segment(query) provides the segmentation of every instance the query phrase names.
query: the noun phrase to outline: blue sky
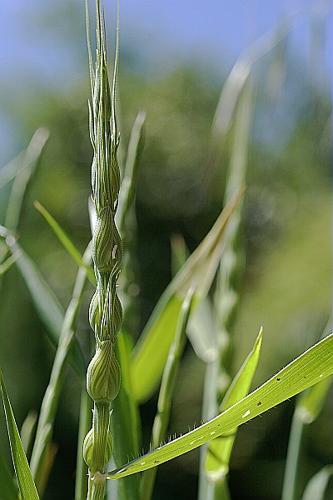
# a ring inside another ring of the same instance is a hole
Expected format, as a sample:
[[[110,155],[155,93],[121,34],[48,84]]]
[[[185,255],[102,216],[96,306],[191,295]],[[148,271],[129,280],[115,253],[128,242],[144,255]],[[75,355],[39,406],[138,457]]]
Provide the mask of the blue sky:
[[[138,58],[144,60],[148,74],[157,73],[183,61],[199,61],[211,67],[216,74],[231,67],[235,60],[244,49],[260,35],[276,26],[281,20],[295,11],[312,12],[327,8],[330,2],[323,0],[204,0],[121,0],[121,35],[123,46],[131,46]],[[0,4],[0,105],[3,99],[13,99],[34,88],[46,86],[66,87],[74,81],[86,77],[83,19],[83,0],[2,0]],[[309,53],[309,17],[303,14],[295,22],[290,41],[290,51],[299,57],[306,58]],[[12,136],[11,117],[1,112],[1,105],[0,110],[0,164],[13,154],[16,144]],[[329,55],[333,53],[333,24],[331,14],[328,20],[327,42],[322,64],[328,69],[332,68]],[[1,91],[5,84],[7,90],[6,97]],[[69,45],[68,40],[72,34],[73,40]],[[112,4],[111,0],[105,0],[105,4]],[[12,89],[8,96],[8,88]]]

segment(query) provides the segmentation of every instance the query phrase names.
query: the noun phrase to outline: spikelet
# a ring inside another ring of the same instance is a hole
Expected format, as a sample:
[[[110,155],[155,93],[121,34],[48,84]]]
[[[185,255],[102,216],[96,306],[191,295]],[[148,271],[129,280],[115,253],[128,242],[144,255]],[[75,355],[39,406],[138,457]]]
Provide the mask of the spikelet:
[[[88,367],[87,374],[87,391],[94,402],[93,425],[84,442],[84,458],[89,468],[88,499],[104,498],[105,484],[101,481],[94,481],[94,477],[102,477],[111,455],[111,437],[110,430],[111,404],[118,394],[120,385],[120,367],[115,355],[114,343],[122,321],[122,308],[117,293],[117,282],[121,267],[122,251],[121,239],[115,221],[120,183],[120,172],[117,160],[117,151],[119,140],[117,129],[115,107],[115,94],[117,69],[118,39],[117,43],[112,87],[110,87],[107,65],[104,19],[100,0],[96,0],[96,60],[94,65],[91,52],[89,38],[89,26],[87,22],[88,49],[92,96],[89,105],[89,120],[90,136],[93,149],[93,156],[91,172],[92,201],[96,212],[96,222],[93,229],[92,240],[92,255],[96,280],[96,291],[91,301],[89,312],[89,320],[96,337],[96,351]]]

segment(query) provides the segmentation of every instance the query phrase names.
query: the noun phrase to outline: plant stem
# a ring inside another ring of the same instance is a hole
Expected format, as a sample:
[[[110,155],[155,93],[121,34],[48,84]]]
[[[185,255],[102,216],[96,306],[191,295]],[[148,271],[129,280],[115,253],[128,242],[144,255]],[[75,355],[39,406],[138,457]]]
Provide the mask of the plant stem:
[[[82,388],[81,397],[79,425],[77,453],[76,479],[75,490],[75,500],[81,500],[87,497],[87,479],[88,469],[83,459],[82,451],[83,449],[83,442],[85,437],[91,426],[91,417],[92,403],[85,386]]]
[[[160,445],[161,441],[165,439],[170,416],[172,397],[175,385],[182,353],[185,345],[186,337],[186,330],[191,310],[193,298],[193,291],[190,289],[183,303],[179,317],[175,338],[170,348],[166,365],[163,373],[159,395],[157,409],[157,413],[154,420],[152,433],[151,444],[153,449]],[[156,467],[145,472],[142,479],[141,488],[141,496],[142,500],[150,500],[152,496],[154,484],[157,472]]]
[[[65,314],[62,330],[60,335],[59,342],[51,372],[50,380],[43,399],[37,429],[31,460],[31,468],[32,474],[38,487],[43,482],[41,477],[46,450],[51,440],[56,412],[58,406],[60,394],[62,389],[68,356],[75,334],[75,327],[77,315],[81,301],[82,294],[86,283],[86,267],[81,267],[78,272],[71,300]],[[86,266],[90,261],[91,255],[90,244],[86,250],[83,258]]]
[[[282,496],[282,500],[293,500],[297,498],[296,493],[297,488],[298,470],[301,449],[303,434],[304,436],[304,422],[297,411],[295,411],[292,420],[289,442],[287,456],[285,472],[283,484]]]

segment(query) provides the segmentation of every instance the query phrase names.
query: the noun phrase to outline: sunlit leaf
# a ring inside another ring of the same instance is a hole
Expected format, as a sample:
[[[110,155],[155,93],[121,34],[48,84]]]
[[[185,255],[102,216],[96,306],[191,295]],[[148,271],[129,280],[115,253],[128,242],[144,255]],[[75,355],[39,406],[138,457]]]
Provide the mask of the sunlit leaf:
[[[212,439],[232,432],[234,428],[252,419],[333,374],[333,335],[330,335],[305,352],[280,371],[260,387],[216,417],[188,433],[125,465],[121,468],[110,472],[107,477],[111,479],[119,478],[154,467],[192,450],[204,444]]]
[[[38,500],[39,498],[35,484],[32,477],[31,473],[16,423],[5,385],[2,373],[0,370],[0,384],[2,400],[5,412],[8,436],[9,437],[12,459],[17,479],[20,492],[23,499]]]
[[[248,394],[254,376],[257,368],[260,355],[262,340],[262,331],[260,331],[253,348],[246,359],[238,372],[224,397],[219,409],[221,413],[238,402]],[[221,476],[223,477],[228,471],[230,458],[236,435],[237,429],[233,429],[230,433],[230,437],[220,437],[210,442],[208,447],[205,466],[207,473],[211,481],[218,481]]]

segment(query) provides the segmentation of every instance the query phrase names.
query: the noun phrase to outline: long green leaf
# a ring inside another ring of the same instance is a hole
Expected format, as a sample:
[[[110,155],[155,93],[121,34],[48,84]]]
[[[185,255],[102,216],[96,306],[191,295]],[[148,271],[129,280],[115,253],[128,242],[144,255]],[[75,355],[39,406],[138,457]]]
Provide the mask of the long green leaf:
[[[60,242],[79,267],[86,266],[80,252],[67,234],[56,220],[42,204],[35,200],[34,206],[45,219],[57,237]],[[86,267],[87,276],[90,282],[94,285],[96,285],[96,281],[92,267],[90,265]]]
[[[228,131],[231,125],[235,110],[240,96],[247,82],[250,75],[253,70],[253,66],[274,48],[286,35],[290,27],[292,16],[285,25],[277,27],[261,36],[241,54],[232,69],[223,87],[213,121],[212,132],[212,138],[214,142],[219,141]]]
[[[258,365],[261,350],[262,338],[262,331],[261,329],[251,351],[233,380],[233,381],[222,401],[220,408],[220,412],[224,411],[238,402],[248,394],[254,376]],[[210,442],[208,448],[205,466],[207,474],[211,482],[216,483],[217,489],[213,498],[219,498],[218,489],[218,483],[222,482],[228,472],[230,458],[236,435],[238,429],[234,429],[229,437],[220,437]],[[211,498],[208,494],[207,499]]]
[[[239,236],[242,219],[242,203],[240,203],[232,215],[225,233],[225,251],[222,257],[217,275],[215,291],[213,297],[215,326],[209,335],[216,334],[210,347],[211,352],[215,346],[217,368],[208,365],[206,370],[209,383],[205,385],[204,403],[208,404],[207,408],[203,407],[203,418],[212,411],[214,417],[217,413],[217,401],[220,401],[228,387],[230,379],[230,368],[232,361],[233,327],[236,316],[239,299],[239,285],[244,266],[244,250],[241,245]],[[247,166],[247,156],[252,110],[252,91],[251,86],[248,82],[242,93],[237,109],[233,131],[233,140],[230,163],[225,192],[225,202],[229,201],[245,182]],[[228,468],[229,457],[223,456],[223,446],[217,454],[221,462],[214,475],[215,481],[210,480],[211,474],[204,463],[205,447],[201,451],[199,490],[199,500],[205,500],[216,497],[225,500],[228,489],[226,476]],[[227,448],[229,443],[231,452],[233,440],[225,440]],[[221,379],[225,381],[223,387],[221,383]],[[219,472],[219,468],[225,470]]]
[[[43,150],[49,136],[49,132],[45,129],[41,128],[36,131],[23,155],[22,164],[16,173],[11,191],[6,213],[5,226],[10,230],[15,231],[18,225],[26,191],[30,180],[34,173]]]
[[[81,301],[86,282],[86,271],[91,259],[91,249],[89,244],[83,258],[83,266],[79,268],[75,282],[72,296],[64,317],[55,357],[51,372],[50,379],[42,403],[31,460],[31,470],[39,490],[41,491],[40,485],[45,483],[43,476],[44,465],[46,453],[52,438],[53,429],[60,396],[63,386],[65,371],[70,350],[75,337],[76,329],[76,322]]]
[[[189,258],[162,295],[150,318],[136,347],[132,362],[132,375],[134,394],[138,401],[143,401],[151,395],[161,377],[170,346],[174,338],[177,326],[177,319],[184,299],[189,289],[194,288],[194,309],[207,294],[215,274],[223,249],[224,243],[223,236],[230,216],[240,199],[241,192],[225,208],[203,241]]]
[[[3,378],[2,372],[0,370],[0,384],[2,400],[5,412],[8,436],[9,437],[12,459],[19,487],[20,493],[23,499],[38,500],[39,498],[35,484],[33,480],[32,476],[24,450],[16,423]]]
[[[302,500],[324,500],[327,487],[330,480],[333,475],[333,465],[328,465],[330,466],[326,466],[313,476],[308,483],[302,498]]]
[[[306,351],[257,389],[215,418],[184,435],[125,465],[121,468],[110,472],[107,476],[110,479],[116,479],[154,467],[192,450],[217,437],[230,432],[236,427],[243,424],[324,379],[333,374],[333,335],[330,335]]]
[[[23,150],[15,157],[8,162],[8,163],[1,167],[0,172],[0,189],[7,185],[8,183],[14,179],[22,163],[24,156],[25,151]]]
[[[135,196],[136,184],[141,155],[142,153],[144,141],[144,125],[146,116],[144,112],[139,112],[135,120],[131,133],[127,152],[124,176],[120,187],[118,208],[116,216],[116,221],[121,231],[124,231],[126,222],[126,218],[131,207]]]
[[[4,275],[13,265],[15,262],[17,257],[15,254],[11,254],[6,260],[0,264],[0,276]]]
[[[16,256],[16,265],[24,280],[29,291],[39,317],[46,327],[46,331],[52,344],[57,346],[64,319],[64,312],[62,307],[51,289],[43,277],[35,264],[26,253],[7,229],[1,227],[0,232],[1,236],[6,237],[6,241],[11,250],[12,254]],[[74,344],[69,357],[71,364],[79,375],[85,372],[83,357],[79,346],[75,338]]]

